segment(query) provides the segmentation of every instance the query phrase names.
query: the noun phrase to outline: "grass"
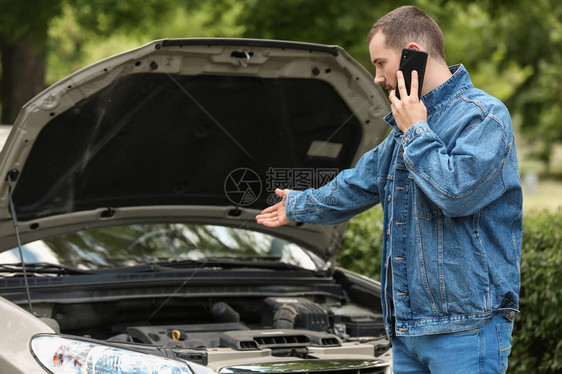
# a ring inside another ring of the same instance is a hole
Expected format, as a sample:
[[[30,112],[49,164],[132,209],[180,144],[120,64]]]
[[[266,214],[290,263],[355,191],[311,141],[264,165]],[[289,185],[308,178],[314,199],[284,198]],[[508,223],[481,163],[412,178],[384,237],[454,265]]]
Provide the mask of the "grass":
[[[532,211],[547,211],[553,213],[560,212],[562,215],[562,145],[558,145],[554,147],[549,169],[543,163],[529,156],[529,145],[525,146],[518,144],[519,163],[523,190],[523,207],[524,213]],[[538,184],[534,192],[529,187],[526,180],[529,172],[535,173],[538,177]]]
[[[553,179],[539,180],[538,186],[534,192],[529,189],[525,182],[524,177],[522,181],[523,185],[523,207],[524,213],[532,211],[546,211],[553,212],[562,211],[562,181]]]

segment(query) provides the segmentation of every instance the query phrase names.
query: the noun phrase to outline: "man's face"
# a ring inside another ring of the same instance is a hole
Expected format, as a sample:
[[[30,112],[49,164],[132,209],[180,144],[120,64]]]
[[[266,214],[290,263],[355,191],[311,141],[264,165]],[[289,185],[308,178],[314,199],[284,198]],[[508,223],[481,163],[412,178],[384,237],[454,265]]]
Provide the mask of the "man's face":
[[[369,49],[371,60],[376,69],[376,73],[374,81],[376,85],[380,85],[388,90],[397,89],[397,81],[396,74],[399,68],[401,52],[390,48],[386,44],[386,39],[383,33],[380,31],[373,35],[369,45]]]

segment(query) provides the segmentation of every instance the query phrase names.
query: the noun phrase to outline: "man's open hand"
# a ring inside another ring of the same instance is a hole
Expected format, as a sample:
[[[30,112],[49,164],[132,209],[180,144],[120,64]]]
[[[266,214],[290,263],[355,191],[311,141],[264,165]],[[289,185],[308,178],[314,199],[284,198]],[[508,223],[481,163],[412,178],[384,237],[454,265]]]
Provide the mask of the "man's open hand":
[[[276,189],[275,191],[276,195],[282,198],[282,200],[274,205],[267,208],[262,211],[261,214],[257,215],[256,218],[257,223],[269,227],[277,227],[282,226],[289,223],[286,213],[286,203],[288,195],[291,190],[287,189]]]

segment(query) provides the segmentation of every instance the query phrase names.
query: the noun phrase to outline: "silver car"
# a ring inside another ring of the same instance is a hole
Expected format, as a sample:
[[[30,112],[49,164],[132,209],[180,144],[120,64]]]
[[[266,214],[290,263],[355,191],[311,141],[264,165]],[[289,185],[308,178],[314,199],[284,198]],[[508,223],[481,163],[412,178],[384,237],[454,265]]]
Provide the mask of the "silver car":
[[[352,167],[362,154],[380,143],[388,128],[382,118],[389,111],[388,100],[367,71],[339,47],[282,41],[238,39],[166,39],[96,62],[53,85],[23,106],[0,154],[0,371],[6,373],[390,373],[390,352],[382,321],[379,283],[338,267],[335,260],[346,224],[327,226],[292,224],[275,230],[256,225],[254,217],[260,210],[276,201],[275,187],[301,189],[325,185],[342,169]]]

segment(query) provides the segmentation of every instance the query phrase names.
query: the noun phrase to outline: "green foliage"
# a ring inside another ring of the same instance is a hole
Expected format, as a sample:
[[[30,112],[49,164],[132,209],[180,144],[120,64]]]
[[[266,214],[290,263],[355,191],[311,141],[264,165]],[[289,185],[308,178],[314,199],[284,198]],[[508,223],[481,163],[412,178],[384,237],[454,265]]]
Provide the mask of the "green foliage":
[[[511,98],[507,101],[507,105],[521,115],[521,129],[531,143],[536,145],[534,151],[535,156],[546,163],[550,164],[553,144],[562,142],[562,128],[558,122],[562,113],[562,72],[560,68],[562,61],[562,8],[557,0],[538,0],[531,2],[517,2],[505,8],[510,11],[499,19],[494,29],[498,37],[505,45],[505,57],[499,61],[500,67],[511,62],[528,69],[530,73],[525,81],[521,83]]]
[[[158,16],[150,17],[137,24],[128,24],[109,30],[106,21],[99,21],[95,18],[90,19],[88,23],[98,24],[93,30],[87,30],[82,22],[83,18],[93,17],[89,11],[82,10],[68,3],[64,4],[61,15],[52,20],[49,29],[49,46],[47,75],[46,80],[47,84],[51,84],[83,67],[115,54],[132,49],[156,39],[173,38],[204,37],[240,37],[245,28],[236,20],[242,7],[234,5],[218,19],[211,23],[214,14],[209,3],[205,2],[197,3],[197,7],[186,0],[182,1],[188,4],[178,3],[171,11],[168,9],[174,0],[166,0],[164,7],[158,9]],[[118,21],[113,17],[113,22]]]
[[[350,54],[367,68],[372,68],[366,44],[366,37],[375,20],[397,6],[404,5],[406,1],[384,1],[380,2],[359,0],[336,1],[316,0],[209,0],[204,3],[214,15],[210,17],[208,25],[216,25],[225,14],[231,14],[231,6],[238,5],[236,18],[239,25],[244,25],[241,36],[251,38],[258,38],[288,40],[338,45],[346,49]]]
[[[521,315],[516,319],[514,334],[513,348],[510,360],[510,373],[562,373],[562,229],[562,210],[556,214],[544,212],[540,213],[530,213],[524,217],[524,227],[522,251],[521,277],[522,283],[520,305]]]
[[[556,214],[545,212],[531,212],[525,214],[522,249],[520,314],[515,323],[513,347],[510,359],[510,373],[527,373],[546,374],[562,372],[562,210]],[[344,237],[338,260],[341,266],[376,279],[380,279],[380,268],[382,249],[383,221],[381,208],[373,208],[352,219]]]
[[[60,14],[61,10],[62,0],[35,0],[32,5],[28,1],[14,0],[0,0],[0,37],[11,41],[23,37],[43,43],[42,37],[45,29],[52,18]]]
[[[489,85],[486,81],[492,82],[499,81],[503,83],[500,98],[506,103],[526,140],[526,146],[532,149],[531,155],[544,162],[547,168],[550,164],[555,144],[562,143],[562,128],[559,124],[562,105],[562,71],[560,67],[562,60],[562,8],[557,0],[510,1],[502,0],[442,0],[443,8],[458,8],[455,24],[444,28],[445,35],[456,34],[454,43],[447,39],[448,46],[465,54],[463,61],[479,75],[475,81],[481,81],[484,89]]]
[[[364,212],[352,219],[345,233],[338,256],[338,264],[345,268],[370,277],[375,279],[380,280],[382,250],[383,234],[383,213],[379,204],[378,206]]]
[[[108,0],[67,0],[69,5],[75,10],[77,19],[82,28],[98,35],[109,35],[117,31],[121,31],[134,32],[149,27],[157,27],[159,23],[165,22],[166,18],[177,5],[174,0],[122,0],[118,1]]]

